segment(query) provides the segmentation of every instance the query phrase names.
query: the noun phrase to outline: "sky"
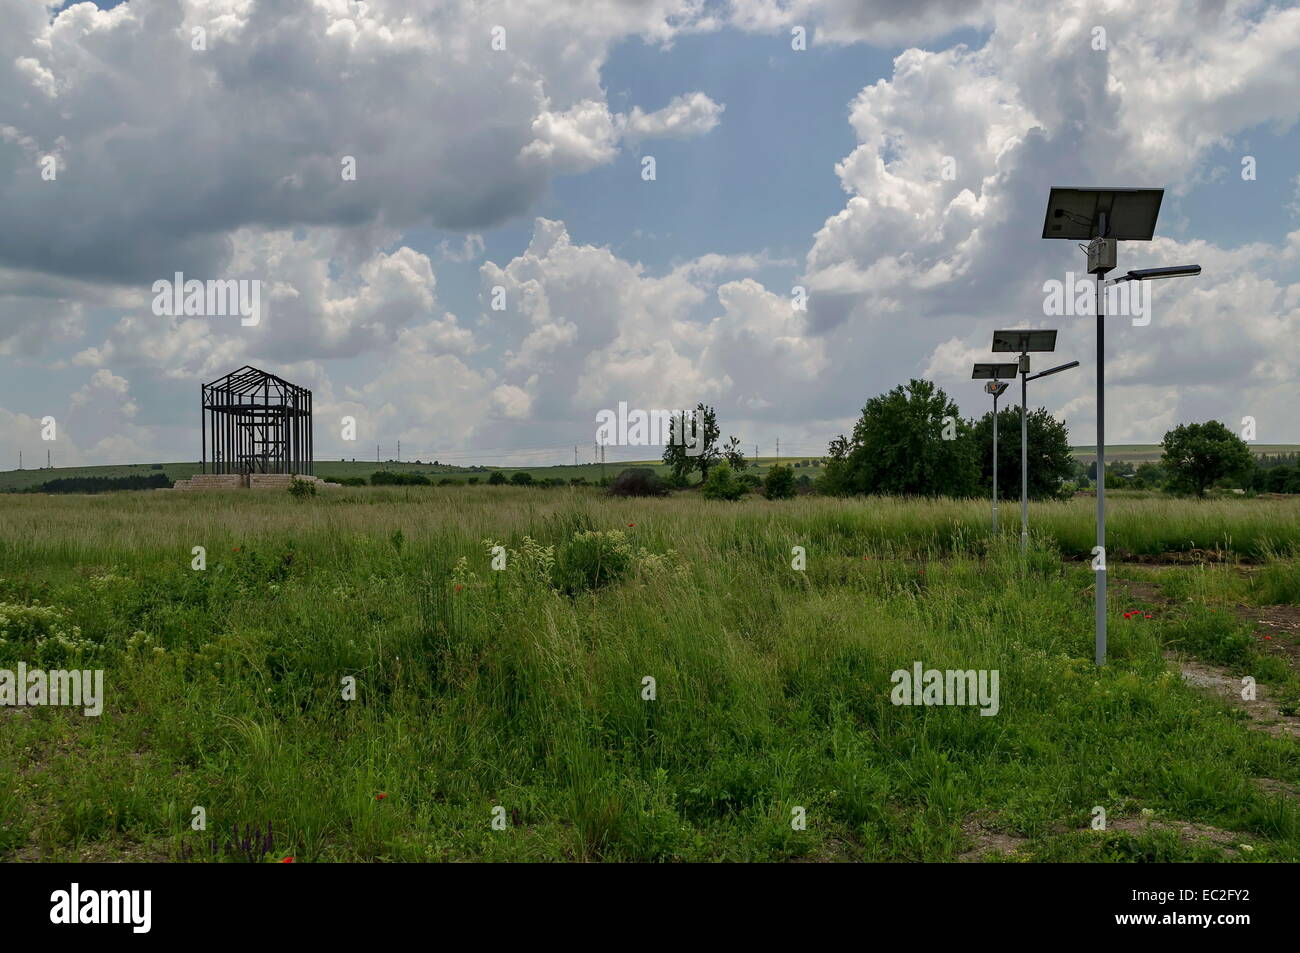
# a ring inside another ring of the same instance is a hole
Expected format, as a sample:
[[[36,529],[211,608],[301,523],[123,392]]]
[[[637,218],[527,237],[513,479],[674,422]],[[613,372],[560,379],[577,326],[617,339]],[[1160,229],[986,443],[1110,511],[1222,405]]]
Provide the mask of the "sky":
[[[1197,262],[1201,276],[1153,284],[1148,316],[1107,318],[1107,443],[1154,443],[1180,422],[1253,419],[1258,443],[1300,443],[1295,376],[1300,346],[1300,11],[1289,3],[904,0],[204,0],[66,4],[0,0],[0,357],[0,466],[87,465],[198,459],[200,384],[250,364],[313,390],[317,459],[415,459],[517,466],[592,460],[600,411],[715,406],[721,430],[751,451],[820,456],[872,397],[918,376],[934,380],[972,417],[991,403],[970,373],[1000,327],[1059,328],[1056,354],[1035,356],[1034,370],[1076,359],[1080,368],[1031,384],[1030,403],[1065,419],[1075,445],[1095,440],[1095,317],[1047,314],[1045,283],[1085,277],[1085,254],[1072,242],[1040,239],[1051,185],[1165,188],[1155,241],[1119,243],[1119,270]],[[160,314],[154,282],[184,279],[259,282],[257,323],[233,314]],[[609,446],[609,460],[657,457],[658,448]]]

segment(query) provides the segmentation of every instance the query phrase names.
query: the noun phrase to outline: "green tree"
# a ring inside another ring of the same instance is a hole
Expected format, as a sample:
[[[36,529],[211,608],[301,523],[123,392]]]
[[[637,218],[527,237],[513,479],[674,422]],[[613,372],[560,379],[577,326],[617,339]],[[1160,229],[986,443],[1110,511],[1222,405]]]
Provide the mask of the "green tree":
[[[715,410],[700,403],[689,419],[685,411],[671,417],[669,439],[664,449],[662,461],[671,468],[671,482],[677,486],[685,485],[691,471],[698,470],[702,481],[707,479],[709,471],[723,456],[717,444],[720,431],[717,423]]]
[[[489,485],[501,485],[507,483],[508,481],[504,474],[499,471],[493,471],[490,475],[487,481]]]
[[[1164,484],[1167,477],[1163,468],[1158,463],[1147,461],[1138,465],[1134,475],[1133,483],[1136,487],[1144,489],[1160,489]]]
[[[735,478],[728,463],[724,460],[715,467],[703,484],[702,493],[705,499],[734,501],[740,499],[747,491],[747,487]]]
[[[1238,477],[1248,477],[1254,465],[1250,452],[1244,441],[1220,422],[1212,420],[1202,424],[1197,423],[1181,425],[1166,433],[1162,441],[1163,454],[1161,463],[1170,476],[1170,487],[1176,490],[1193,492],[1198,496],[1204,496],[1206,489],[1219,480]]]
[[[1067,429],[1064,423],[1050,415],[1043,407],[1030,412],[1026,420],[1028,443],[1027,466],[1028,498],[1038,500],[1057,498],[1062,494],[1063,484],[1074,476],[1076,467],[1070,452]],[[998,410],[998,486],[1000,499],[1019,499],[1021,487],[1021,429],[1019,407],[1011,407]],[[980,486],[987,494],[992,492],[992,431],[993,415],[990,411],[973,425],[972,436],[976,446],[980,470]]]
[[[790,499],[796,495],[794,471],[792,467],[777,464],[772,466],[767,473],[763,483],[764,496],[770,500]]]
[[[954,402],[932,382],[915,379],[867,402],[849,441],[832,441],[822,485],[826,492],[934,496],[974,496],[978,489],[979,466],[969,424],[961,418]]]
[[[848,484],[849,470],[848,458],[852,448],[847,438],[841,434],[830,441],[827,457],[815,484],[816,491],[826,495],[845,495],[851,492]]]
[[[521,486],[531,485],[533,482],[533,478],[530,472],[526,471],[518,471],[511,475],[510,480],[511,484]]]
[[[723,456],[734,471],[740,472],[746,469],[749,464],[740,448],[738,437],[732,435],[722,451]]]

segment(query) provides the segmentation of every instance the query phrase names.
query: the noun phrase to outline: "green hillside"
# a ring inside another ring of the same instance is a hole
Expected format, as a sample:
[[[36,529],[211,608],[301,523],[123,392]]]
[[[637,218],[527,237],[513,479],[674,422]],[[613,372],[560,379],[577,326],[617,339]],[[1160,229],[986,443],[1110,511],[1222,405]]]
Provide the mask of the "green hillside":
[[[1128,461],[1136,464],[1149,461],[1158,461],[1163,454],[1160,445],[1106,445],[1106,458],[1108,462]],[[1248,447],[1254,455],[1267,455],[1290,454],[1300,452],[1300,445],[1278,444],[1252,444]],[[1071,446],[1071,452],[1075,458],[1085,463],[1091,463],[1095,457],[1095,445]]]
[[[557,478],[567,481],[577,477],[596,483],[604,475],[612,476],[629,467],[650,467],[662,475],[669,471],[660,461],[609,461],[605,465],[593,464],[522,467],[464,467],[432,463],[317,460],[315,474],[325,480],[347,477],[367,477],[378,471],[417,473],[436,479],[447,477],[461,480],[476,476],[484,482],[492,471],[499,470],[509,476],[521,470],[529,472],[535,480]],[[0,471],[0,492],[25,489],[55,479],[78,477],[110,477],[147,476],[161,471],[174,481],[188,478],[201,470],[198,462],[176,462],[160,464],[139,464]],[[1109,445],[1107,449],[1107,460],[1137,463],[1159,459],[1161,452],[1159,445]],[[765,457],[751,462],[751,471],[761,475],[776,463],[795,465],[800,472],[815,477],[819,471],[811,457]],[[1270,455],[1300,452],[1300,445],[1276,444],[1256,444],[1251,447],[1252,453]],[[1076,458],[1086,463],[1094,458],[1094,447],[1076,446],[1070,449]]]

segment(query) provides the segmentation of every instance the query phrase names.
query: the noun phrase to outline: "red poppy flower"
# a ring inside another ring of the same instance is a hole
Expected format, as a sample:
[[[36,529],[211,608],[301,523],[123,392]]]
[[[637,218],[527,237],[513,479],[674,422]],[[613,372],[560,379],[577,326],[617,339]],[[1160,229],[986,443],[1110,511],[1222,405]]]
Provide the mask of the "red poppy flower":
[[[387,795],[386,793],[380,793],[376,795],[376,800],[382,800],[386,799]]]
[[[1271,640],[1273,636],[1269,635],[1264,635],[1263,637],[1266,639]]]
[[[630,527],[635,527],[636,524],[634,523],[628,523],[627,525]]]
[[[455,591],[458,592],[462,591],[464,587],[463,586],[462,584],[456,584],[455,587]]]
[[[286,856],[280,863],[293,863],[295,859],[291,856]]]

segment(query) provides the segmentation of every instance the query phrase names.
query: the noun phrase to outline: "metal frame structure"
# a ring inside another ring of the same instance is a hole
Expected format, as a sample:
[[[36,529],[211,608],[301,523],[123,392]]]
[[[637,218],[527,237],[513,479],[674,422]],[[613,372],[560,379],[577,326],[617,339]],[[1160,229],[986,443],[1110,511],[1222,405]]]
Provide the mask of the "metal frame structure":
[[[220,474],[270,473],[313,474],[312,437],[312,395],[310,391],[256,368],[247,365],[211,383],[201,385],[203,431],[202,472]]]

